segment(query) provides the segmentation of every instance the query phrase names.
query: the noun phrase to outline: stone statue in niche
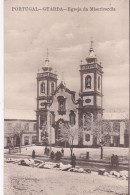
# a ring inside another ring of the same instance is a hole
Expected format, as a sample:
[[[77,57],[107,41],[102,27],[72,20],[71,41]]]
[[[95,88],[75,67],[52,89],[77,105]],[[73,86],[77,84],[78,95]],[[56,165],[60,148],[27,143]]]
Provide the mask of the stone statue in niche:
[[[59,109],[58,107],[58,112],[61,116],[62,115],[66,113],[65,104],[65,98],[63,96],[59,96],[58,98],[58,102],[59,106],[58,105]]]

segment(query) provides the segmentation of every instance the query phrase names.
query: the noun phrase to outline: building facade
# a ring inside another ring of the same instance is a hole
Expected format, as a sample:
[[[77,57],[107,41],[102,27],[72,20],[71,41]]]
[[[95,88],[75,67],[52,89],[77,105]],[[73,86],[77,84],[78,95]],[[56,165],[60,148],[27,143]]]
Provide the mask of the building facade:
[[[21,145],[26,145],[35,144],[37,139],[36,134],[36,120],[32,120],[16,119],[5,119],[4,122],[4,147],[17,147]]]
[[[44,66],[42,67],[42,71],[37,74],[37,101],[36,116],[35,112],[29,111],[23,112],[21,109],[18,115],[18,111],[13,110],[13,111],[8,110],[7,117],[5,114],[4,127],[4,147],[12,146],[16,147],[20,145],[41,144],[45,145],[50,144],[56,146],[64,146],[77,145],[82,146],[93,147],[97,145],[98,141],[95,135],[92,133],[93,129],[93,122],[96,120],[102,121],[102,127],[100,126],[98,127],[103,134],[103,140],[106,146],[117,147],[129,147],[129,127],[128,114],[125,115],[121,113],[103,113],[103,107],[102,103],[103,97],[102,87],[103,81],[103,69],[101,65],[98,61],[94,53],[92,45],[85,63],[81,61],[79,73],[80,92],[77,97],[76,92],[68,89],[63,79],[58,86],[57,81],[57,74],[53,70],[47,56]]]
[[[102,77],[103,73],[101,63],[99,63],[94,52],[94,50],[91,45],[88,56],[86,59],[86,64],[81,62],[80,69],[80,77],[79,82],[81,82],[79,97],[75,100],[75,92],[68,89],[63,80],[57,87],[57,75],[54,73],[52,68],[47,57],[45,61],[45,65],[42,68],[42,72],[37,74],[37,108],[36,112],[37,124],[37,141],[41,143],[44,139],[46,134],[48,138],[48,142],[55,145],[61,144],[57,141],[60,137],[60,133],[67,125],[71,127],[75,126],[75,129],[80,129],[82,126],[82,137],[79,138],[79,135],[73,139],[75,145],[79,144],[83,145],[92,146],[95,141],[94,137],[91,133],[91,128],[89,125],[92,121],[98,118],[102,118],[103,113],[102,102]]]
[[[129,124],[128,113],[104,113],[103,117],[104,129],[104,141],[106,146],[119,147],[129,147]],[[105,134],[106,131],[106,136]]]

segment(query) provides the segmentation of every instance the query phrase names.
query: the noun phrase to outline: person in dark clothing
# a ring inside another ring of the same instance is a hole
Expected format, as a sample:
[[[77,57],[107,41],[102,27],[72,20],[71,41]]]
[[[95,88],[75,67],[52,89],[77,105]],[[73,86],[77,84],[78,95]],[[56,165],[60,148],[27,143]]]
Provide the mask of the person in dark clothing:
[[[58,160],[60,160],[62,156],[61,152],[59,150],[58,155]]]
[[[32,153],[32,157],[34,160],[35,156],[35,150],[33,150]]]
[[[71,162],[72,168],[75,168],[76,162],[76,155],[75,157],[74,152],[71,158]]]
[[[50,155],[50,157],[53,161],[55,155],[53,151],[52,151]]]
[[[112,167],[114,165],[115,157],[115,155],[113,153],[111,157],[111,161]]]
[[[62,156],[64,156],[64,149],[62,147],[62,151],[61,149]]]
[[[55,154],[55,159],[58,160],[58,150]]]
[[[44,152],[44,154],[48,155],[47,154],[47,151],[48,149],[46,145]]]
[[[57,151],[55,155],[56,156],[56,160],[60,160],[62,155],[61,156],[61,152],[59,151]]]

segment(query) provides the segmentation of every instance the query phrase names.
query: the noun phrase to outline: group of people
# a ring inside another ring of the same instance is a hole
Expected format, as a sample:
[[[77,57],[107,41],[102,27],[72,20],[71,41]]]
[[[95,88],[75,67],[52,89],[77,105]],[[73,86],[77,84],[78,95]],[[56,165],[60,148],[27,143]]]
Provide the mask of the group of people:
[[[53,150],[50,154],[50,157],[53,161],[54,157],[56,160],[60,160],[63,155],[64,157],[64,151],[63,147],[61,151],[57,151],[55,154]]]
[[[50,157],[53,161],[54,157],[56,160],[60,160],[63,155],[64,155],[64,151],[62,147],[61,153],[60,151],[57,151],[55,154],[54,151],[51,152]],[[76,157],[74,153],[73,154],[71,157],[71,162],[72,168],[75,168],[76,162]]]
[[[50,157],[53,161],[54,157],[56,160],[60,160],[63,155],[64,157],[64,151],[63,147],[61,151],[57,151],[55,154],[53,150],[52,152],[51,150]],[[74,153],[73,154],[71,157],[71,162],[72,168],[75,168],[76,162],[76,157]],[[47,155],[49,155],[49,150],[48,149],[50,148],[45,147],[45,149],[44,153]],[[32,153],[32,157],[34,160],[35,156],[35,150],[33,150]]]
[[[53,160],[55,157],[55,160],[60,160],[62,156],[61,152],[59,151],[58,151],[55,153],[52,151],[50,155],[50,158]]]
[[[57,151],[55,154],[53,150],[52,152],[51,150],[50,157],[53,161],[55,159],[56,160],[60,160],[63,155],[64,157],[64,150],[62,147],[61,151]],[[118,161],[118,156],[113,154],[112,154],[111,158],[111,162],[112,166],[118,166],[119,160]],[[74,153],[73,154],[72,156],[71,154],[71,162],[72,168],[75,168],[76,162],[76,157]],[[48,149],[46,145],[44,153],[45,154],[48,156],[50,151],[49,148]],[[34,160],[35,156],[35,150],[33,150],[32,153],[32,157]]]
[[[118,166],[118,156],[113,154],[112,153],[111,159],[111,163],[113,167],[115,165]]]

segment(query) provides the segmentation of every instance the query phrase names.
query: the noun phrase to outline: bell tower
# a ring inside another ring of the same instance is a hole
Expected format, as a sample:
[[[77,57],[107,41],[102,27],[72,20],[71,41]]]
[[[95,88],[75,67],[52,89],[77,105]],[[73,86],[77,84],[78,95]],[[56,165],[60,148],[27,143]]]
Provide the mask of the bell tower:
[[[37,141],[40,142],[41,140],[41,131],[44,125],[47,125],[48,115],[49,112],[48,107],[51,103],[52,102],[52,98],[53,94],[57,87],[57,74],[54,73],[52,68],[50,64],[50,62],[48,56],[48,49],[47,51],[47,57],[46,57],[44,66],[42,67],[42,71],[39,73],[37,73],[37,108],[36,112],[37,118]]]
[[[103,66],[102,68],[101,63],[99,63],[96,56],[94,52],[93,45],[93,41],[91,41],[91,46],[90,48],[88,57],[86,59],[86,63],[84,64],[83,65],[81,60],[80,71],[81,85],[80,96],[83,102],[82,107],[82,111],[89,114],[87,115],[90,115],[94,117],[92,118],[102,117],[103,110],[102,105],[102,96],[103,98],[102,89],[102,82],[103,70],[102,72]]]

